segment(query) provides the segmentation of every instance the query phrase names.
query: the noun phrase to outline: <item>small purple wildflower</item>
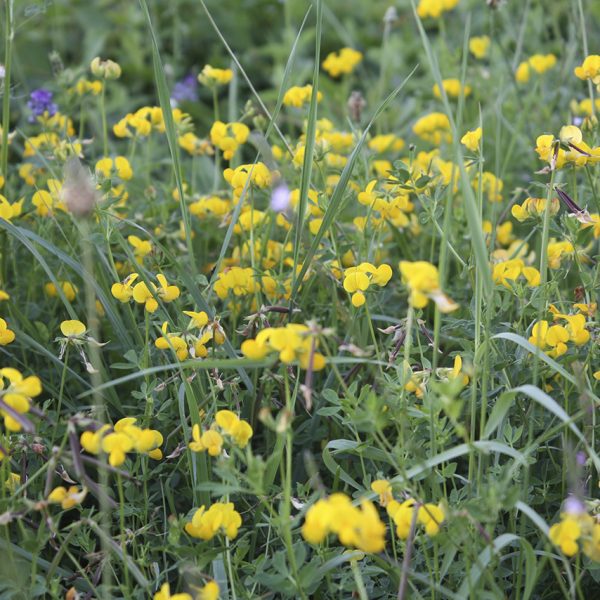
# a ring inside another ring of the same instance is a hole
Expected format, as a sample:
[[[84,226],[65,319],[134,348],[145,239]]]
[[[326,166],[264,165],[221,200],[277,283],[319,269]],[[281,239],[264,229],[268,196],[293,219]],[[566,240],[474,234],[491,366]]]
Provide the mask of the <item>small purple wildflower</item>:
[[[171,96],[171,104],[174,108],[180,103],[186,101],[193,102],[198,100],[198,83],[196,78],[193,74],[189,74],[181,80],[175,83]]]
[[[281,183],[276,186],[272,193],[270,205],[271,209],[277,212],[284,212],[288,209],[290,202],[289,198],[290,192],[288,188],[285,183]]]
[[[49,116],[53,116],[58,111],[58,107],[53,101],[53,93],[47,89],[41,88],[31,92],[29,101],[27,103],[28,108],[30,109],[32,113],[29,118],[29,122],[36,122],[37,118],[43,115],[47,112]]]
[[[564,506],[564,512],[565,512],[571,515],[576,515],[584,513],[586,511],[585,506],[581,500],[577,497],[573,495],[569,495],[565,501]]]

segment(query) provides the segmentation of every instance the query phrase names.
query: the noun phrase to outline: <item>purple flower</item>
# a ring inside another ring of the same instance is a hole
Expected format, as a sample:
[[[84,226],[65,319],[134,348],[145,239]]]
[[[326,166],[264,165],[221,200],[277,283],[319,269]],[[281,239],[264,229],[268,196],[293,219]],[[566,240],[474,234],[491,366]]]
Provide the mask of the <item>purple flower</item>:
[[[29,122],[35,122],[38,117],[42,116],[47,112],[49,116],[53,116],[58,110],[57,106],[53,101],[53,94],[51,91],[41,88],[31,92],[29,101],[27,102],[27,106],[30,110],[32,114],[29,118]]]
[[[171,96],[171,104],[175,107],[180,103],[186,101],[192,102],[197,101],[198,97],[197,88],[198,90],[198,83],[196,78],[193,74],[189,74],[184,78],[176,83],[175,84]]]
[[[289,198],[290,192],[285,183],[281,183],[273,190],[270,205],[271,209],[277,212],[284,212],[288,209],[290,202]]]

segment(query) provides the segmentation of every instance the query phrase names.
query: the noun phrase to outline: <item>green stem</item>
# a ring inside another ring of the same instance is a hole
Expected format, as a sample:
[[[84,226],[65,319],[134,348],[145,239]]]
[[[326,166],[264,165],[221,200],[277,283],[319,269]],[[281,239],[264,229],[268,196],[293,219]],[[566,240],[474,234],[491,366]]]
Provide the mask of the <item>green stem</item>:
[[[13,20],[13,0],[5,0],[5,41],[4,64],[3,98],[2,115],[2,138],[0,150],[0,173],[7,181],[8,177],[8,137],[10,122],[10,95],[11,75],[12,53],[12,45],[14,37]]]

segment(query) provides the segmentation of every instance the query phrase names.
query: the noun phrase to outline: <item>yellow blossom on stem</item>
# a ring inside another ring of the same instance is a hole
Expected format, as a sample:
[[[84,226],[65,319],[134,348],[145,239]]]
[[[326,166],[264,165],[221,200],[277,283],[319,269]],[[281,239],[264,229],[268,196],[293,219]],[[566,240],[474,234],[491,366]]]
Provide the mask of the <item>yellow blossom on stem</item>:
[[[48,496],[48,502],[61,504],[61,505],[64,510],[68,510],[81,503],[85,497],[87,492],[85,488],[81,490],[76,486],[72,486],[67,489],[63,486],[60,486],[53,489]]]
[[[327,55],[322,64],[323,69],[332,77],[336,78],[342,75],[351,73],[354,69],[362,60],[362,53],[351,48],[345,47],[340,50],[339,53],[333,52]]]
[[[461,143],[467,147],[470,151],[475,152],[479,150],[482,133],[482,129],[483,128],[479,127],[472,131],[468,131],[461,139]]]

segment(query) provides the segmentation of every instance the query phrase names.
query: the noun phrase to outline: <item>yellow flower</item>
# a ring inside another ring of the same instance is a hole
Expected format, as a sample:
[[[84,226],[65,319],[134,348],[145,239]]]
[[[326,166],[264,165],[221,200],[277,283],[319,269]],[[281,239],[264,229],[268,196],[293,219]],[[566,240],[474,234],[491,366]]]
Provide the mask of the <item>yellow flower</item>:
[[[192,430],[192,435],[193,441],[189,443],[189,448],[195,452],[200,452],[207,451],[210,456],[219,456],[222,450],[223,440],[222,436],[215,430],[211,429],[201,432],[200,428],[198,424],[194,424]]]
[[[157,287],[151,282],[152,292],[148,287],[145,282],[139,282],[133,287],[132,294],[134,301],[140,304],[144,304],[147,312],[152,313],[156,311],[158,307],[157,297],[166,303],[173,301],[179,297],[180,291],[178,287],[174,285],[169,285],[164,275],[158,274],[156,277],[161,287]]]
[[[207,313],[203,311],[199,312],[189,311],[183,311],[183,313],[191,318],[190,325],[189,323],[188,328],[201,328],[205,326],[208,322],[208,317]]]
[[[366,300],[364,293],[372,283],[383,287],[388,283],[392,275],[392,270],[390,266],[386,264],[376,267],[370,263],[365,262],[355,267],[351,267],[345,270],[344,274],[343,287],[347,292],[352,294],[352,305],[358,308],[363,305]]]
[[[220,121],[216,121],[212,126],[210,132],[211,142],[223,152],[223,156],[226,160],[230,160],[234,155],[239,146],[243,144],[247,141],[250,131],[246,125],[238,122],[228,123],[224,123]]]
[[[71,302],[75,299],[78,289],[74,284],[68,281],[59,281],[60,288],[69,302]],[[45,284],[44,289],[45,293],[50,297],[57,297],[58,294],[56,286],[53,282],[49,282]]]
[[[469,43],[469,50],[474,57],[478,59],[482,59],[487,57],[488,52],[490,44],[490,38],[487,36],[476,36],[470,38]]]
[[[441,312],[451,312],[457,309],[458,305],[448,298],[439,288],[439,276],[437,267],[425,261],[419,261],[413,262],[405,261],[400,261],[399,267],[403,282],[408,286],[410,292],[409,299],[410,304],[416,308],[423,308],[427,305],[429,298],[433,299]]]
[[[288,364],[297,361],[302,369],[308,369],[310,365],[311,353],[312,355],[312,370],[317,371],[323,369],[326,363],[325,357],[318,352],[318,340],[311,335],[308,326],[300,324],[289,324],[284,327],[272,328],[266,328],[259,332],[254,340],[245,340],[240,347],[243,355],[251,359],[258,360],[274,351],[278,352],[279,358],[283,363]],[[312,353],[314,341],[314,354]]]
[[[376,480],[371,483],[371,490],[379,495],[379,502],[380,506],[385,507],[387,506],[389,502],[393,500],[392,490],[392,486],[388,480],[382,479],[384,480]]]
[[[9,344],[14,341],[16,336],[14,331],[10,330],[7,323],[4,319],[0,318],[0,346],[4,346]]]
[[[121,282],[116,283],[112,285],[111,290],[112,295],[121,302],[125,303],[131,300],[133,296],[133,284],[138,277],[139,277],[139,273],[132,273]]]
[[[103,451],[109,454],[109,464],[114,467],[117,467],[123,464],[125,460],[127,452],[131,451],[134,446],[132,439],[124,433],[113,432],[102,438],[101,446]]]
[[[596,85],[600,84],[600,55],[589,55],[584,60],[582,64],[574,69],[574,72],[577,77],[582,80],[590,80]]]
[[[80,336],[85,333],[86,329],[85,324],[80,321],[76,320],[66,320],[61,322],[60,327],[62,334],[66,337],[76,337]]]
[[[41,394],[42,388],[40,379],[36,376],[29,376],[25,378],[19,371],[13,368],[1,368],[0,373],[0,397],[5,404],[16,413],[23,415],[28,412],[33,398]],[[7,430],[13,432],[21,431],[23,424],[6,410],[0,409],[0,414],[4,419],[4,424]],[[9,384],[7,388],[4,385],[4,379],[8,380]]]
[[[230,69],[219,69],[207,64],[204,67],[201,73],[198,77],[198,81],[204,85],[211,87],[214,86],[224,85],[230,82],[233,76],[233,71]]]
[[[359,508],[353,505],[348,497],[341,493],[336,493],[325,499],[318,500],[307,512],[301,531],[304,539],[313,544],[321,543],[329,533],[335,533],[343,545],[349,547],[355,547],[367,553],[381,552],[385,546],[385,526],[381,520],[373,503],[367,500],[362,500]]]
[[[232,186],[235,198],[239,198],[247,184],[249,178],[251,183],[260,188],[268,187],[271,183],[272,177],[270,172],[266,165],[260,161],[254,164],[246,164],[240,165],[234,169],[228,168],[224,170],[223,175],[225,180]]]
[[[231,436],[238,447],[243,448],[246,446],[249,440],[253,435],[253,430],[249,423],[240,419],[232,411],[226,410],[219,410],[215,416],[215,422],[225,433]]]
[[[118,156],[113,159],[108,157],[100,159],[95,166],[95,171],[106,178],[110,178],[114,172],[121,180],[130,180],[133,176],[133,171],[129,162],[128,159],[122,156]]]
[[[48,502],[61,504],[61,505],[64,510],[68,510],[81,503],[85,497],[87,492],[85,488],[80,491],[77,486],[72,486],[67,489],[62,486],[60,486],[53,489],[48,496]]]
[[[461,139],[461,143],[467,147],[470,151],[475,152],[479,149],[482,133],[482,129],[483,128],[479,127],[472,131],[468,131]]]
[[[185,340],[180,336],[176,334],[167,332],[168,322],[165,320],[161,328],[163,335],[155,340],[155,347],[161,350],[166,350],[170,349],[174,351],[178,359],[182,361],[188,357],[188,346]]]
[[[340,50],[339,53],[333,52],[327,55],[322,64],[323,69],[332,77],[336,78],[342,75],[351,73],[354,69],[362,60],[362,53],[351,48],[345,47]]]
[[[288,89],[285,94],[283,100],[283,105],[299,108],[310,102],[312,94],[312,85],[308,84],[304,86],[294,86]],[[322,92],[317,92],[317,101],[320,102],[322,98]]]
[[[460,0],[419,0],[419,3],[417,7],[417,13],[420,18],[425,18],[429,17],[434,18],[439,18],[443,12],[451,10],[457,6]]]
[[[529,197],[520,205],[516,204],[512,206],[511,211],[512,216],[521,223],[529,218],[543,217],[546,207],[546,198],[535,198]],[[560,208],[560,203],[558,198],[553,198],[550,202],[550,216],[553,216],[557,214]]]
[[[448,97],[453,98],[458,98],[463,94],[465,98],[470,95],[472,90],[470,86],[466,85],[463,87],[459,79],[452,78],[442,80],[442,86]],[[437,83],[433,87],[433,93],[436,98],[441,99],[442,97],[441,91]]]
[[[392,151],[395,152],[402,150],[405,145],[405,141],[392,134],[381,134],[373,137],[368,143],[369,148],[379,154]]]
[[[129,235],[127,239],[129,243],[133,246],[134,250],[134,254],[138,263],[142,263],[144,257],[152,252],[152,246],[151,242],[146,240],[142,240],[137,236],[133,235]]]
[[[413,126],[413,132],[422,139],[438,146],[443,142],[451,142],[450,127],[450,122],[445,114],[438,112],[434,112],[426,115],[417,120]]]
[[[193,514],[192,521],[185,524],[185,531],[193,537],[205,540],[209,540],[217,535],[222,533],[230,540],[235,538],[242,523],[241,515],[236,511],[233,503],[217,503],[210,506],[207,511],[203,505]]]
[[[549,326],[548,321],[542,320],[534,324],[529,341],[532,344],[543,350],[550,348],[547,352],[548,355],[556,358],[567,352],[567,343],[569,340],[569,334],[566,328],[560,325]]]
[[[210,581],[198,591],[197,600],[218,600],[220,591],[218,584],[214,581]]]
[[[418,523],[424,526],[427,534],[431,537],[435,536],[439,531],[441,523],[445,520],[445,515],[441,506],[428,503],[419,507],[417,519]]]
[[[0,194],[0,218],[4,219],[8,221],[21,215],[22,211],[22,206],[25,199],[20,199],[20,200],[11,204],[4,196]]]
[[[154,594],[153,600],[193,600],[192,596],[188,593],[184,593],[170,594],[170,588],[169,583],[164,583],[161,587],[159,591]]]
[[[549,531],[549,536],[552,543],[560,547],[562,552],[567,556],[571,557],[577,553],[578,549],[577,541],[581,535],[581,528],[578,519],[563,513],[561,522],[553,525]]]

